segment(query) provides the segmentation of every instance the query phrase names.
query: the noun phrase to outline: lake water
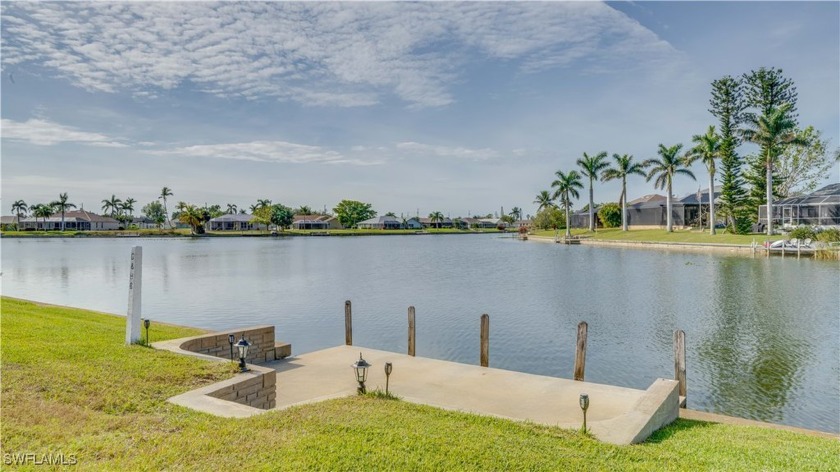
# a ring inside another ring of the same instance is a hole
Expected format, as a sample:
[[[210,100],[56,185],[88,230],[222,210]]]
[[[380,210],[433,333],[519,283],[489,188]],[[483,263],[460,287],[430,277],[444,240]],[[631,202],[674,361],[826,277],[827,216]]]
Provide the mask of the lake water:
[[[523,242],[494,235],[430,236],[161,239],[6,239],[2,240],[2,293],[9,296],[125,314],[131,245],[143,245],[143,313],[153,320],[217,329],[262,324],[276,324],[279,339],[290,342],[298,354],[344,343],[344,300],[353,300],[354,344],[405,353],[407,306],[417,309],[417,355],[466,363],[479,363],[479,315],[491,315],[490,366],[571,379],[577,322],[589,322],[586,381],[645,389],[658,377],[673,378],[673,329],[687,331],[688,401],[691,408],[839,433],[840,427],[840,267],[836,262],[675,252]]]

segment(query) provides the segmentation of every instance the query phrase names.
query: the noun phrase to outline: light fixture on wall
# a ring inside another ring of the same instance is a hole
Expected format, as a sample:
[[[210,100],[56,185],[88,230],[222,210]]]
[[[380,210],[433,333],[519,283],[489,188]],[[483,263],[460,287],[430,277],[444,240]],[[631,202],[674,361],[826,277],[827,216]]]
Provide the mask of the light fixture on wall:
[[[240,362],[239,366],[241,372],[245,372],[249,370],[246,365],[245,359],[246,359],[251,343],[244,339],[244,333],[236,345],[238,349],[239,353]]]

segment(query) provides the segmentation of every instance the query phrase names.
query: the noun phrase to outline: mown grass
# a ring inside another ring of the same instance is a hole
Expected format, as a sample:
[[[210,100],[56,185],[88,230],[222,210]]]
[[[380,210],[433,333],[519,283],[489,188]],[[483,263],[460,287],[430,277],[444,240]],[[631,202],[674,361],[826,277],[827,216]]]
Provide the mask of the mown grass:
[[[618,228],[609,228],[607,229],[600,229],[595,232],[590,232],[585,229],[573,229],[571,234],[598,240],[632,241],[643,242],[659,242],[729,244],[749,245],[754,241],[760,244],[767,238],[764,234],[744,235],[725,233],[721,230],[715,235],[710,235],[708,231],[690,230],[676,230],[670,233],[663,229],[632,229],[626,232]],[[534,232],[535,236],[554,237],[556,231],[550,230],[542,230]],[[564,230],[559,230],[560,237],[564,235]]]
[[[2,330],[2,452],[76,455],[79,470],[640,470],[839,470],[840,441],[782,431],[681,420],[653,435],[647,443],[634,446],[614,446],[601,443],[579,432],[447,411],[400,401],[386,400],[375,394],[320,403],[238,420],[220,418],[168,404],[165,398],[232,375],[229,363],[212,363],[138,346],[124,347],[124,319],[115,316],[3,298],[0,303]],[[152,340],[192,335],[196,330],[152,324]]]

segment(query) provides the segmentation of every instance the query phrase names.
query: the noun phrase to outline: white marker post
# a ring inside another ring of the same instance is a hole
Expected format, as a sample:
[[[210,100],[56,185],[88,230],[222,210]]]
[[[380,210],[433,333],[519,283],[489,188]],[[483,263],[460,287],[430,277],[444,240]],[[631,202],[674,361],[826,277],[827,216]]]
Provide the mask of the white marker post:
[[[126,344],[129,345],[139,342],[141,338],[141,299],[142,277],[142,246],[133,246],[131,253],[131,260],[129,284],[129,293],[126,332]]]

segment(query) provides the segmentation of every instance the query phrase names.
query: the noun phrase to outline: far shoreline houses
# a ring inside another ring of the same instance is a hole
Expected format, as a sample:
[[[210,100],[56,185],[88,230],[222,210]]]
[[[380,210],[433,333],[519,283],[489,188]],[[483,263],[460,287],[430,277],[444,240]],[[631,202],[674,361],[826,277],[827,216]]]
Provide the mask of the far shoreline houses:
[[[812,225],[840,227],[840,183],[825,186],[807,195],[786,198],[775,202],[773,209],[773,220],[785,226]],[[501,220],[493,218],[445,218],[434,222],[429,218],[412,217],[405,220],[388,214],[366,220],[357,224],[358,229],[407,229],[422,230],[428,228],[470,228],[488,229],[506,225]],[[627,202],[628,226],[633,229],[649,229],[664,228],[666,219],[665,195],[649,194]],[[673,200],[672,215],[675,226],[684,228],[697,224],[698,213],[708,217],[709,199],[708,188]],[[80,209],[64,212],[64,229],[71,231],[108,231],[119,230],[122,226],[117,219]],[[19,219],[15,216],[3,216],[0,225],[4,228],[14,226],[23,231],[56,231],[61,229],[62,218],[60,213],[46,218],[26,217]],[[252,222],[253,215],[237,213],[221,215],[208,221],[208,231],[248,231],[266,228]],[[345,229],[334,215],[311,214],[298,214],[293,216],[292,229],[325,231]],[[577,228],[588,228],[588,210],[578,210],[571,215],[571,226]],[[133,229],[154,229],[158,226],[146,217],[135,217],[129,227]],[[758,220],[760,224],[767,221],[766,205],[759,207]],[[172,220],[163,227],[182,228],[190,227],[176,220]],[[515,228],[531,225],[531,220],[519,220],[508,226]],[[713,197],[716,204],[720,195],[720,189],[716,186]]]

